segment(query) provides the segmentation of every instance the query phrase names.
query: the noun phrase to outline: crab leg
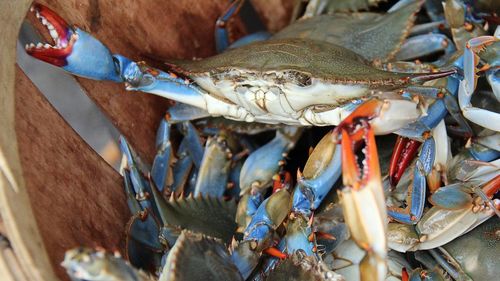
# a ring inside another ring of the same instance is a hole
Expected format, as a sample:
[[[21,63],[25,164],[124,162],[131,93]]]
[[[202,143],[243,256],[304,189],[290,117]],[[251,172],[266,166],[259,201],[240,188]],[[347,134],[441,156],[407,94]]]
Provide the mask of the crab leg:
[[[489,162],[494,160],[500,158],[500,151],[492,149],[490,149],[481,145],[473,143],[471,147],[468,150],[468,151],[472,158],[476,159],[477,160],[485,162]]]
[[[175,104],[169,107],[166,114],[166,118],[169,123],[176,123],[193,120],[203,118],[211,116],[206,110],[193,106],[183,103],[179,103],[175,102]]]
[[[163,118],[158,129],[156,143],[157,155],[156,153],[151,170],[151,175],[154,182],[160,191],[162,191],[166,188],[167,184],[167,177],[169,173],[169,169],[171,158],[172,150],[170,142],[170,124],[165,120]]]
[[[412,185],[408,191],[407,207],[404,209],[393,207],[389,208],[388,215],[394,219],[403,223],[410,224],[416,224],[422,216],[425,204],[426,180],[426,176],[430,173],[435,156],[435,142],[433,138],[429,138],[424,143],[420,152],[419,158],[417,160],[414,167]]]
[[[258,263],[260,257],[265,249],[273,246],[273,234],[275,229],[282,223],[289,213],[290,207],[290,195],[287,190],[283,189],[271,195],[271,196],[262,202],[256,211],[244,233],[243,240],[234,247],[231,258],[239,270],[244,279],[247,279]]]
[[[138,160],[129,146],[128,143],[123,136],[120,136],[120,148],[127,161],[126,165],[128,170],[129,170],[131,182],[134,190],[136,199],[139,203],[143,209],[152,209],[153,207],[149,199],[151,192],[149,185],[145,183],[145,181],[139,169],[139,165]]]
[[[216,22],[215,34],[216,48],[217,52],[220,53],[227,49],[230,44],[230,36],[227,28],[227,24],[230,19],[239,12],[245,1],[243,0],[234,0],[228,7],[221,17],[218,18]]]
[[[319,206],[331,189],[336,181],[340,178],[341,172],[341,157],[340,148],[336,145],[337,141],[337,135],[328,132],[318,144],[310,156],[304,168],[304,174],[298,172],[297,179],[297,184],[294,191],[292,199],[292,210],[287,223],[287,233],[284,238],[286,242],[286,251],[290,254],[298,250],[303,250],[308,255],[313,255],[316,251],[314,234],[312,230],[313,213]]]
[[[137,167],[141,164],[129,146],[125,139],[121,136],[120,141],[120,147],[126,160],[122,166],[121,172],[124,178],[125,192],[127,196],[127,202],[133,215],[126,225],[126,257],[134,265],[138,267],[150,270],[156,270],[160,265],[160,253],[164,251],[165,246],[160,237],[160,223],[157,218],[159,213],[157,206],[151,199],[151,195],[154,195],[155,190],[151,189],[150,183],[145,180]],[[143,259],[145,255],[149,259]]]
[[[42,19],[46,20],[53,35],[56,45],[47,47],[27,46],[26,52],[38,59],[62,68],[74,75],[96,80],[107,80],[117,82],[124,82],[127,90],[141,91],[157,95],[202,109],[213,115],[224,115],[239,120],[254,121],[253,117],[244,109],[236,105],[224,102],[209,95],[188,80],[181,78],[173,72],[165,72],[148,66],[142,62],[134,62],[127,58],[110,52],[108,48],[98,40],[79,28],[70,26],[54,12],[46,7],[36,3],[32,10]]]
[[[400,50],[396,55],[396,60],[409,60],[414,59],[432,54],[440,51],[444,51],[444,55],[435,63],[443,62],[447,58],[456,51],[453,42],[446,36],[442,34],[437,34],[428,34],[420,35],[408,38],[403,44]]]
[[[241,197],[238,205],[236,217],[236,221],[238,225],[238,232],[242,232],[246,229],[252,218],[264,199],[262,193],[249,194],[251,193],[246,193]]]
[[[179,147],[177,151],[176,156],[177,160],[172,169],[173,177],[173,182],[171,187],[171,191],[177,196],[181,195],[184,191],[185,185],[187,184],[191,171],[193,168],[193,162],[188,152],[188,147],[186,138],[183,138]]]
[[[221,53],[228,48],[233,48],[238,47],[249,44],[255,42],[266,40],[272,35],[265,31],[253,33],[242,38],[231,44],[230,42],[231,40],[230,32],[228,30],[228,23],[231,18],[237,15],[245,3],[245,0],[233,0],[232,2],[225,11],[223,15],[217,19],[216,24],[215,33],[215,37],[216,47],[217,53]]]
[[[241,170],[240,179],[240,186],[241,190],[240,194],[261,192],[271,185],[273,177],[279,170],[282,159],[293,147],[300,136],[302,132],[301,128],[289,126],[277,131],[275,138],[252,153],[250,155],[245,161]],[[265,158],[265,161],[260,160]]]
[[[476,66],[479,60],[478,56],[475,53],[490,44],[499,40],[498,38],[491,36],[482,36],[469,40],[464,51],[463,67],[464,65],[464,79],[460,82],[458,96],[459,104],[464,116],[471,121],[488,129],[499,132],[500,130],[500,114],[479,108],[473,107],[471,103],[471,98],[476,86],[477,78],[476,73]]]
[[[207,140],[205,149],[199,170],[194,192],[194,196],[205,195],[209,195],[217,198],[222,197],[226,189],[230,170],[232,153],[227,143],[227,136],[224,131],[221,134],[211,137]]]

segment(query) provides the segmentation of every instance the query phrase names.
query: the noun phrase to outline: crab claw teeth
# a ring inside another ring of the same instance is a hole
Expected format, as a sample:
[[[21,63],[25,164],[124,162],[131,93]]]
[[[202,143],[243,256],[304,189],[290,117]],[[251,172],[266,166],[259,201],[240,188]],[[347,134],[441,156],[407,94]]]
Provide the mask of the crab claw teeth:
[[[359,182],[358,180],[360,176],[356,158],[352,148],[353,144],[353,141],[350,136],[347,130],[342,130],[342,172],[344,185],[352,187],[359,190]]]
[[[352,188],[356,190],[364,187],[372,182],[381,182],[378,156],[375,142],[374,131],[368,122],[372,118],[380,113],[383,102],[374,99],[366,102],[355,110],[346,118],[339,125],[335,130],[340,130],[342,138],[342,172],[344,185]],[[362,162],[363,170],[360,169],[358,163],[355,152],[355,147],[359,142],[364,143],[363,153],[365,158]]]
[[[64,19],[59,16],[53,11],[46,7],[40,4],[35,4],[30,9],[47,29],[51,37],[55,44],[54,45],[39,43],[37,45],[31,44],[26,48],[28,54],[38,59],[57,66],[63,66],[67,65],[66,58],[71,54],[73,45],[77,38],[74,30],[68,25]]]

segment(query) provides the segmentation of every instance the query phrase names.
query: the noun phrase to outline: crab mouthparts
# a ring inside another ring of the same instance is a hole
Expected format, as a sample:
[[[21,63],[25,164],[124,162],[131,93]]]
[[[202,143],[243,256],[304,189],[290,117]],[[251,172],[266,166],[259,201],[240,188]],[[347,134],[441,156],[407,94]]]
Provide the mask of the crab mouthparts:
[[[29,10],[34,13],[39,20],[47,29],[53,41],[53,45],[48,43],[26,44],[25,48],[28,54],[36,58],[51,64],[61,67],[67,65],[66,58],[71,54],[74,42],[77,40],[78,36],[66,22],[66,21],[56,14],[55,12],[44,6],[39,4],[34,4]]]

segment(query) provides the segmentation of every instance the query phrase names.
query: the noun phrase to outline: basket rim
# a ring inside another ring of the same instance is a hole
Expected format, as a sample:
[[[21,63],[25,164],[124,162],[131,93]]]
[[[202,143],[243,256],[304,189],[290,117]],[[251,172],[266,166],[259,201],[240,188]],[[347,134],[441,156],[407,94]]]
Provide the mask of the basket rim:
[[[0,90],[1,94],[0,103],[0,157],[0,214],[4,222],[7,234],[15,254],[23,271],[28,280],[58,280],[53,270],[36,223],[32,208],[28,197],[21,167],[16,136],[14,115],[15,73],[16,44],[19,28],[31,4],[32,0],[17,0],[15,1],[0,1],[0,35],[4,43],[0,51],[0,82]],[[11,273],[19,269],[0,267],[0,275],[9,279],[13,278]]]

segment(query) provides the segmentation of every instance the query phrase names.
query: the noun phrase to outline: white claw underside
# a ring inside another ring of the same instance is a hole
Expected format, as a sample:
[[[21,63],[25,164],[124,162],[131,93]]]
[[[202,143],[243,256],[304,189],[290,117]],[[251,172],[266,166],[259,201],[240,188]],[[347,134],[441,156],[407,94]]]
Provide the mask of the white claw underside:
[[[443,245],[462,235],[476,226],[485,221],[489,218],[494,215],[494,211],[489,208],[479,212],[472,212],[472,206],[468,208],[457,210],[446,210],[435,207],[431,208],[423,217],[416,227],[418,233],[425,238],[421,238],[422,241],[411,250],[423,250],[432,249]]]
[[[500,172],[500,159],[487,163],[479,161],[466,161],[459,163],[460,167],[456,170],[454,177],[456,180],[464,182],[475,182],[484,183],[492,179],[497,176]]]
[[[460,82],[458,95],[459,105],[463,113],[464,117],[472,122],[477,124],[485,128],[498,132],[500,132],[500,114],[494,112],[479,108],[473,107],[470,102],[472,92],[468,92],[468,86],[465,78]]]
[[[385,259],[387,254],[386,223],[387,216],[382,187],[381,184],[370,184],[358,190],[346,188],[341,192],[342,204],[345,219],[353,238],[359,246],[363,245],[367,251],[369,251],[375,255],[381,263],[376,266],[380,269],[376,271],[381,275],[375,280],[383,280],[386,274],[386,268]]]
[[[432,134],[435,142],[435,149],[436,155],[435,153],[434,167],[438,166],[445,167],[449,159],[451,159],[451,153],[449,140],[447,134],[446,128],[444,120],[441,120],[436,127],[432,130]]]
[[[375,118],[370,122],[374,130],[375,134],[386,134],[391,133],[401,128],[420,117],[422,113],[416,102],[410,100],[396,99],[390,99],[385,101],[384,105],[379,116]]]

